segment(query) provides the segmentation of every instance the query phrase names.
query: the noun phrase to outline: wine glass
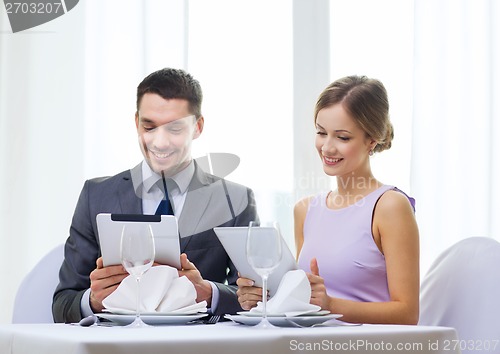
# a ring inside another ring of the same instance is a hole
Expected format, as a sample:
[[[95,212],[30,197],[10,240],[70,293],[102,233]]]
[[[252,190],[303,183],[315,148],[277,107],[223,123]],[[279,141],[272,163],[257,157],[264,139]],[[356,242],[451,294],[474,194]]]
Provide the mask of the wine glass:
[[[246,245],[247,257],[249,263],[252,267],[262,278],[262,318],[256,328],[270,328],[275,327],[267,320],[267,281],[269,276],[272,272],[279,264],[281,260],[281,238],[278,223],[274,222],[260,225],[252,220],[249,225]]]
[[[143,322],[140,316],[140,281],[143,274],[150,269],[154,261],[155,255],[155,250],[153,232],[150,224],[131,223],[123,226],[121,238],[121,260],[122,264],[129,274],[135,278],[137,284],[136,303],[136,316],[134,321],[126,327],[147,327],[150,326]]]

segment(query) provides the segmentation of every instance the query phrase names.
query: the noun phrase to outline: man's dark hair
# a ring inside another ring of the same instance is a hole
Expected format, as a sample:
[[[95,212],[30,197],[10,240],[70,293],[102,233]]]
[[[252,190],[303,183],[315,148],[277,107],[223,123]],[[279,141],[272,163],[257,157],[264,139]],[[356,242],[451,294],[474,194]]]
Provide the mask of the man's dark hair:
[[[188,73],[180,69],[164,68],[147,75],[137,87],[137,100],[136,105],[138,111],[143,94],[150,93],[157,94],[165,99],[184,99],[188,101],[190,113],[194,114],[198,119],[201,115],[202,93],[200,83]]]

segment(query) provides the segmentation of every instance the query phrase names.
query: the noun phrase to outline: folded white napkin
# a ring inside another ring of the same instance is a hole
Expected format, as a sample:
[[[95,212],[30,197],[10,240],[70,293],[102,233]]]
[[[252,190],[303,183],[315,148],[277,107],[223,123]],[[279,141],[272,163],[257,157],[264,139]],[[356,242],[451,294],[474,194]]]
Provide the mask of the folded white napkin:
[[[206,312],[206,300],[196,304],[196,291],[193,285],[186,276],[179,277],[177,269],[169,266],[152,266],[147,272],[142,275],[140,282],[140,303],[139,307],[141,313],[151,313],[155,312],[164,313],[187,313]],[[136,306],[137,284],[135,278],[129,275],[121,283],[116,290],[103,300],[103,304],[108,311],[115,312],[135,312]]]
[[[306,274],[303,270],[295,270],[291,271],[288,271],[282,279],[275,294],[267,303],[267,314],[283,314],[288,317],[297,316],[317,312],[321,310],[320,306],[310,304],[311,288],[309,281]],[[257,306],[249,311],[252,313],[262,313],[262,304],[260,301]]]

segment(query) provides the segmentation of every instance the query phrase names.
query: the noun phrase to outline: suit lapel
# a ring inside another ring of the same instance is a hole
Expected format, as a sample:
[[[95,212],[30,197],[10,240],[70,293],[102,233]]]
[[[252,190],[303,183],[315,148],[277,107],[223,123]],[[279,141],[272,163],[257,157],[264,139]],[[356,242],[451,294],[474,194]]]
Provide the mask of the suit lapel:
[[[142,181],[141,164],[128,171],[123,177],[118,188],[118,197],[120,205],[121,212],[125,214],[142,214],[142,183],[136,183],[138,179],[138,181]]]

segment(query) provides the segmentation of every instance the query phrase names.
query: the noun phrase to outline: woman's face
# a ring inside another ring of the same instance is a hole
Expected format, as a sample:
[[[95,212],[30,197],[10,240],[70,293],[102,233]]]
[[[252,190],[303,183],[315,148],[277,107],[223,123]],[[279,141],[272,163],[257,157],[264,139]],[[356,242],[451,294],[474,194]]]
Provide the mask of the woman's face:
[[[360,175],[369,170],[369,152],[375,145],[375,141],[369,138],[366,134],[350,115],[346,112],[341,104],[335,104],[335,105],[322,109],[318,112],[316,122],[316,130],[317,132],[315,145],[322,161],[324,171],[327,175],[340,177],[345,176]]]

